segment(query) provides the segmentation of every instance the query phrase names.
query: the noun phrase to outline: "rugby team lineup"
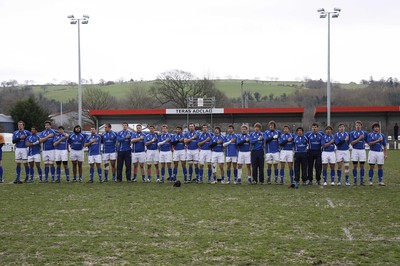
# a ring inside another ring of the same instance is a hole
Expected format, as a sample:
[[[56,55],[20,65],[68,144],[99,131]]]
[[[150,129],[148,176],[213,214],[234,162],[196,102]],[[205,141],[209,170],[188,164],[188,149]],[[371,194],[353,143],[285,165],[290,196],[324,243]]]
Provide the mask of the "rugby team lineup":
[[[287,185],[291,188],[310,185],[329,186],[356,186],[373,185],[375,168],[377,166],[377,184],[383,187],[383,164],[388,155],[386,137],[380,130],[380,123],[373,123],[369,133],[363,129],[362,121],[354,121],[355,130],[347,132],[344,123],[339,123],[336,129],[329,126],[321,129],[317,123],[310,125],[311,130],[306,132],[303,127],[297,127],[293,133],[289,125],[285,125],[279,130],[275,121],[269,121],[263,131],[261,123],[257,122],[250,126],[244,123],[238,130],[232,124],[223,129],[217,126],[213,130],[206,124],[202,125],[201,130],[197,130],[194,123],[188,123],[188,129],[185,133],[181,126],[171,129],[165,124],[161,126],[161,131],[156,131],[155,125],[148,125],[148,132],[143,132],[141,123],[132,130],[126,122],[122,123],[122,131],[114,132],[110,123],[106,123],[102,133],[98,133],[96,128],[92,127],[89,134],[82,132],[80,125],[75,126],[72,133],[65,132],[64,127],[52,128],[51,121],[44,121],[45,129],[40,133],[34,125],[28,132],[23,121],[18,121],[18,129],[13,134],[12,140],[15,146],[16,179],[13,183],[18,184],[38,182],[60,182],[65,177],[66,182],[109,182],[123,182],[124,175],[126,182],[173,182],[177,184],[201,183],[220,184],[270,184]],[[89,174],[83,172],[83,165],[85,157],[85,147],[88,151]],[[4,184],[6,175],[0,163],[0,182]],[[4,146],[4,138],[0,137],[0,147]],[[70,174],[69,163],[72,162],[72,174]],[[21,176],[25,169],[25,179]],[[42,171],[42,161],[45,167]]]

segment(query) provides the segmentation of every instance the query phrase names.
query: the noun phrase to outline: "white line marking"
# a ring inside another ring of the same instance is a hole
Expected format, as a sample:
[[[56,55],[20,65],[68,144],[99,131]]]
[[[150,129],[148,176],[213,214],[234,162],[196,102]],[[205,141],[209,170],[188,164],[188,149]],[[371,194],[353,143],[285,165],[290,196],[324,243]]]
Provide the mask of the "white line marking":
[[[349,229],[347,228],[343,228],[343,230],[345,234],[348,239],[348,240],[352,241],[353,239],[352,235],[351,234]]]
[[[332,200],[328,198],[326,199],[328,203],[328,204],[331,208],[335,208],[335,206],[332,201]]]

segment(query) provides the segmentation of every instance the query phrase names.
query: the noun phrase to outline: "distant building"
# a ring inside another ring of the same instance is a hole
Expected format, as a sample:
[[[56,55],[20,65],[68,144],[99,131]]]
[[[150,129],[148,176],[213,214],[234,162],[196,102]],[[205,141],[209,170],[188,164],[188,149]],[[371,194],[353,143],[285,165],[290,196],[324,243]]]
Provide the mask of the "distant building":
[[[74,127],[78,124],[78,112],[74,111],[67,111],[69,112],[58,113],[52,114],[48,117],[52,120],[53,128],[61,125],[64,126],[65,130],[68,131],[72,131]],[[90,125],[92,121],[83,116],[83,124],[84,122],[83,130],[85,131],[89,131],[90,129]]]
[[[0,130],[1,132],[10,133],[14,132],[14,121],[11,116],[3,115],[5,114],[0,114]]]

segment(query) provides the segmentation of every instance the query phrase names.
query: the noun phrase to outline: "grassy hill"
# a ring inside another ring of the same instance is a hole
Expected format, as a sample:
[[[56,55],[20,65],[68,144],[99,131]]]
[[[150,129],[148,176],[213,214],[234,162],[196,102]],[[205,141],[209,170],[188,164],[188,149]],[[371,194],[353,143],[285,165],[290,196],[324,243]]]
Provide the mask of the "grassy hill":
[[[261,97],[270,95],[279,96],[283,94],[290,95],[299,89],[304,88],[304,82],[284,81],[266,81],[244,80],[243,91],[248,91],[253,93],[257,92],[261,94]],[[33,87],[33,89],[36,94],[42,93],[46,98],[64,102],[67,102],[71,99],[77,99],[77,85],[73,86],[67,85],[38,85]],[[139,82],[120,83],[106,86],[92,85],[82,85],[84,88],[94,86],[101,88],[101,89],[110,93],[119,99],[124,98],[126,94],[131,88],[140,87],[150,89],[153,84],[153,81],[137,81]],[[215,82],[216,88],[222,91],[229,97],[235,98],[240,97],[241,91],[241,80],[216,80]],[[356,89],[365,87],[365,85],[353,84],[341,84],[342,87],[348,89]]]

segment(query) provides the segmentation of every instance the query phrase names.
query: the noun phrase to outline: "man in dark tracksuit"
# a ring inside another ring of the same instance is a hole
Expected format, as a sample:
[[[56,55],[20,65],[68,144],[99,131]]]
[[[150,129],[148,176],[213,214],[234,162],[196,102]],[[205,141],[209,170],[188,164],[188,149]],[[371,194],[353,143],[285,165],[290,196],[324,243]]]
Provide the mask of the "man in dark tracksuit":
[[[322,160],[321,156],[322,152],[322,147],[321,142],[324,134],[318,131],[318,126],[317,122],[312,124],[312,129],[311,131],[306,133],[305,135],[308,139],[309,150],[308,151],[308,184],[311,185],[313,184],[313,171],[315,166],[316,178],[317,184],[320,185],[322,166]]]
[[[122,182],[122,174],[123,166],[125,163],[126,171],[126,178],[128,182],[131,182],[131,166],[132,162],[131,149],[131,142],[132,134],[133,133],[128,130],[128,124],[129,123],[125,122],[121,125],[123,125],[123,130],[117,133],[117,140],[119,143],[118,149],[117,166],[117,182]]]
[[[308,139],[303,134],[304,131],[302,127],[300,127],[296,129],[296,134],[297,134],[294,139],[294,152],[295,150],[294,157],[294,162],[295,180],[294,188],[298,188],[300,179],[300,167],[301,169],[301,175],[303,183],[306,181],[307,177],[307,153]]]
[[[255,123],[254,126],[255,131],[250,134],[251,153],[252,175],[253,179],[253,183],[257,184],[259,180],[260,184],[264,184],[264,134],[261,130],[261,124],[259,123]]]

